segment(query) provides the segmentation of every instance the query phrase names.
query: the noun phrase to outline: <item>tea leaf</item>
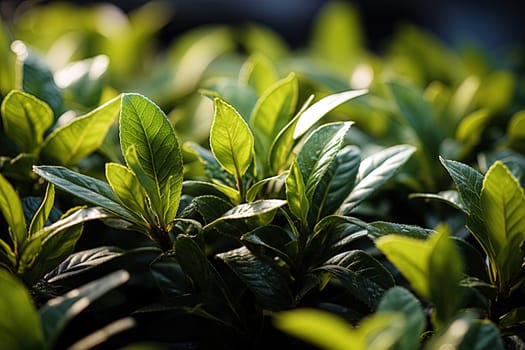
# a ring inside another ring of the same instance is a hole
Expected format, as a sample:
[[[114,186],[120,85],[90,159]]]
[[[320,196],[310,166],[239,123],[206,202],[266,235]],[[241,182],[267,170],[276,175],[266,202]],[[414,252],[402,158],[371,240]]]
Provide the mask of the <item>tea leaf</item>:
[[[44,132],[53,124],[54,115],[51,109],[46,103],[31,95],[21,91],[13,90],[3,99],[1,107],[2,120],[5,133],[15,142],[22,152],[32,153],[43,141]]]
[[[485,176],[480,198],[481,209],[487,229],[488,238],[495,252],[495,258],[499,275],[496,280],[502,285],[509,283],[520,273],[523,257],[523,252],[515,247],[521,247],[525,239],[525,194],[518,182],[502,162],[496,161],[490,168]]]
[[[356,177],[361,159],[359,148],[347,146],[338,152],[334,160],[329,167],[327,171],[321,179],[317,187],[313,196],[312,205],[310,209],[311,222],[317,222],[322,218],[335,212],[341,205],[354,187]]]
[[[247,124],[238,112],[230,105],[220,99],[215,98],[215,111],[212,126],[210,132],[210,143],[211,149],[216,159],[226,171],[238,178],[244,175],[248,169],[253,159],[254,153],[254,138]]]
[[[123,205],[138,216],[144,216],[149,209],[147,207],[147,199],[140,183],[134,173],[128,168],[116,163],[106,163],[106,178],[113,191]]]
[[[360,165],[356,180],[356,184],[349,196],[345,200],[337,212],[343,215],[347,215],[356,207],[390,179],[394,176],[396,172],[411,156],[415,151],[414,146],[404,145],[399,145],[390,147],[365,158]]]
[[[258,302],[264,307],[270,310],[279,310],[290,306],[292,302],[292,297],[291,292],[288,286],[288,279],[268,263],[254,256],[245,246],[237,249],[216,255],[222,260],[232,269],[254,295]]]
[[[28,237],[32,236],[44,227],[47,221],[53,207],[55,195],[55,190],[53,184],[48,184],[44,197],[40,205],[34,215],[29,226]]]
[[[110,186],[106,183],[94,178],[80,174],[63,167],[45,166],[34,166],[34,172],[56,186],[88,202],[102,207],[122,218],[131,222],[140,223],[141,219],[137,217],[122,206]]]
[[[352,124],[352,122],[327,123],[315,130],[306,140],[297,157],[297,162],[305,184],[305,189],[306,195],[309,200],[313,199],[314,194],[320,181],[328,170],[338,153],[344,145],[346,135]]]
[[[7,271],[0,269],[0,283],[2,286],[2,298],[0,298],[0,312],[4,315],[10,316],[0,318],[0,343],[7,349],[44,349],[44,334],[42,330],[42,325],[38,313],[30,296],[26,288]]]
[[[309,209],[310,203],[306,195],[306,189],[304,181],[298,164],[296,160],[295,160],[292,165],[288,174],[286,178],[286,197],[290,210],[294,216],[298,218],[303,224],[307,224],[307,216]]]
[[[259,95],[261,95],[273,84],[278,80],[278,75],[270,59],[259,53],[254,53],[248,58],[241,68],[239,75],[239,82],[243,84],[252,86]]]
[[[0,209],[8,226],[8,232],[14,247],[14,252],[17,256],[26,237],[26,223],[21,201],[11,184],[0,174]]]
[[[43,58],[36,54],[22,41],[17,40],[12,43],[11,48],[17,57],[17,75],[20,81],[17,81],[17,88],[26,92],[34,96],[47,103],[52,110],[55,116],[60,115],[63,99],[62,92],[55,83],[53,75],[47,63]]]
[[[85,309],[97,299],[106,293],[129,281],[130,276],[128,272],[124,270],[118,270],[106,276],[84,285],[77,289],[73,290],[62,296],[49,300],[39,311],[47,344],[52,347],[60,334],[71,320]]]
[[[406,322],[400,338],[392,349],[397,350],[412,349],[414,350],[419,348],[420,342],[420,336],[426,328],[426,317],[423,311],[420,301],[412,294],[407,290],[401,287],[397,286],[388,290],[383,296],[377,308],[377,313],[388,312],[401,312],[404,314]]]
[[[151,101],[140,94],[123,94],[120,118],[120,134],[122,151],[128,164],[150,197],[153,207],[162,227],[166,227],[176,216],[182,187],[183,173],[182,155],[173,127],[162,110]],[[131,159],[132,154],[129,152],[132,145],[136,152],[136,158]]]
[[[323,98],[312,105],[302,113],[298,121],[293,134],[293,139],[297,139],[305,133],[317,122],[330,111],[340,105],[352,99],[366,94],[369,91],[362,89],[364,90],[354,90],[346,91],[330,95]]]
[[[119,96],[83,116],[76,118],[69,123],[56,129],[47,137],[42,146],[40,153],[43,160],[51,164],[62,165],[66,165],[77,164],[80,160],[96,150],[102,145],[107,132],[116,119],[119,107],[120,97]]]
[[[296,107],[298,91],[298,84],[297,79],[292,72],[288,77],[279,81],[271,86],[259,99],[253,109],[249,120],[250,124],[253,128],[255,137],[255,150],[256,154],[261,156],[265,163],[270,146],[275,137],[290,120]]]

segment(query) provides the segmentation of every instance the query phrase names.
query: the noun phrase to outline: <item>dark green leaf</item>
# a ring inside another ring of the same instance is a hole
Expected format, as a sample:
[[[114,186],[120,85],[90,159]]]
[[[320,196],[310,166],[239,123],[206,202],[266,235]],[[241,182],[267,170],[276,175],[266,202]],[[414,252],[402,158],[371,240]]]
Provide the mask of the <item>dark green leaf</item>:
[[[62,105],[62,93],[55,83],[53,75],[50,69],[44,59],[33,52],[21,41],[17,40],[10,46],[17,56],[18,70],[18,77],[22,78],[18,83],[17,88],[37,97],[47,103],[51,108],[56,116],[60,114]]]
[[[289,232],[278,226],[269,225],[265,226],[259,227],[241,237],[241,241],[247,246],[250,251],[256,255],[263,255],[271,257],[277,256],[293,267],[295,254],[294,250],[297,249],[297,243]]]
[[[420,337],[426,328],[426,318],[420,301],[412,294],[407,290],[401,287],[393,287],[386,292],[380,302],[377,308],[377,312],[403,312],[406,321],[403,333],[392,349],[399,350],[406,350],[410,349],[415,350],[420,348]]]
[[[416,193],[410,194],[409,198],[422,198],[428,200],[436,200],[441,201],[449,205],[466,213],[467,211],[460,199],[459,192],[452,190],[442,191],[436,194],[426,193]]]
[[[120,101],[120,95],[92,111],[54,130],[46,138],[40,151],[40,155],[44,161],[50,164],[63,165],[69,165],[76,164],[82,159],[98,149],[102,144],[107,133],[110,127],[117,118]]]
[[[361,162],[356,180],[356,185],[349,196],[345,200],[337,212],[343,215],[349,215],[352,210],[395,175],[396,171],[411,157],[415,150],[414,146],[404,145],[396,145],[388,148],[367,157]]]
[[[205,224],[209,224],[223,215],[232,208],[231,204],[223,199],[223,198],[211,195],[203,195],[194,198],[183,212],[181,216],[188,218],[196,218],[195,213],[197,213],[202,219]]]
[[[166,252],[154,260],[151,264],[150,268],[157,284],[165,296],[170,297],[175,297],[184,295],[189,293],[192,291],[192,287],[191,283],[186,276],[181,266],[177,261],[174,252]]]
[[[3,126],[6,133],[15,142],[22,152],[32,153],[43,141],[44,132],[53,124],[53,113],[47,104],[35,97],[27,93],[21,91],[13,90],[2,100],[1,110]]]
[[[275,267],[253,255],[247,248],[243,247],[216,255],[222,260],[232,269],[247,286],[254,295],[258,302],[265,308],[272,310],[278,310],[292,306],[292,296],[288,284],[288,278],[276,269]]]
[[[34,168],[35,173],[64,190],[88,202],[102,207],[124,219],[133,222],[139,223],[142,221],[121,205],[119,201],[108,184],[97,179],[74,172],[64,167],[40,166]]]
[[[120,118],[120,134],[122,151],[130,168],[134,171],[144,188],[150,197],[152,206],[159,220],[162,227],[166,227],[176,216],[182,187],[183,173],[182,155],[176,135],[172,125],[160,108],[144,96],[137,94],[123,94]],[[137,159],[130,159],[130,149],[132,145],[135,147]]]
[[[216,181],[231,187],[236,187],[235,178],[221,167],[221,166],[210,151],[194,143],[188,142],[183,145],[188,149],[197,155],[204,166],[204,170],[207,176],[214,181]]]
[[[311,224],[317,222],[322,218],[335,212],[340,206],[353,189],[361,158],[359,148],[348,146],[339,151],[339,152],[320,181],[316,189],[312,199],[312,205],[310,209]]]
[[[7,271],[0,269],[0,283],[2,287],[2,296],[0,299],[0,313],[5,316],[0,318],[0,344],[6,349],[45,349],[45,340],[40,319],[38,313],[28,292],[22,283],[17,280]]]
[[[369,234],[372,238],[376,239],[382,236],[390,234],[396,234],[415,238],[424,239],[428,237],[432,232],[432,230],[422,228],[418,226],[412,225],[401,224],[389,222],[378,221],[370,224],[370,226],[373,228],[369,230]]]
[[[49,347],[52,347],[60,334],[68,323],[92,303],[106,293],[127,282],[130,276],[128,272],[124,270],[120,270],[89,283],[62,296],[52,299],[39,310],[46,341]]]
[[[305,184],[305,191],[308,199],[312,200],[318,185],[321,180],[330,167],[336,156],[344,145],[346,135],[353,122],[341,122],[339,123],[331,123],[321,126],[312,133],[305,142],[297,157],[297,162]]]

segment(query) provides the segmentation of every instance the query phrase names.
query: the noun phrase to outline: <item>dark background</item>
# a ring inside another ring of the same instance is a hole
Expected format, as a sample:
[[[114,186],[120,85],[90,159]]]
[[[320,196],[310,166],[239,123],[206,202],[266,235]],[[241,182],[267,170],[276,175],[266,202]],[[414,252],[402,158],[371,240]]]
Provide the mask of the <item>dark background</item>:
[[[425,28],[452,47],[466,43],[477,44],[489,50],[503,50],[511,46],[522,46],[525,41],[525,0],[439,0],[435,1],[415,0],[354,0],[353,2],[360,12],[368,47],[375,51],[381,48],[399,23],[408,22]],[[172,5],[175,11],[174,19],[161,31],[161,38],[169,40],[179,33],[197,26],[210,23],[240,24],[247,22],[255,22],[266,25],[275,30],[294,48],[304,46],[309,36],[312,22],[321,6],[330,0],[171,0],[167,2]],[[50,1],[28,1],[0,0],[0,9],[5,17],[18,5],[29,6]],[[128,11],[143,5],[146,0],[119,0],[110,2]],[[92,4],[99,1],[80,0],[75,2],[81,4]]]

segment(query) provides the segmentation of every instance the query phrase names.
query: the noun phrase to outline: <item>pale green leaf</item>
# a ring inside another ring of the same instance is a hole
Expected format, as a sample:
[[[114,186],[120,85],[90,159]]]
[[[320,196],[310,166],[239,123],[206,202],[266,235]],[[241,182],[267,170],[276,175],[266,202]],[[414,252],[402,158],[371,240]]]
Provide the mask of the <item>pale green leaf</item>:
[[[326,114],[338,106],[352,99],[363,95],[367,93],[367,90],[361,89],[363,90],[354,90],[346,91],[326,96],[312,105],[302,113],[298,121],[293,134],[293,139],[297,139],[305,133]]]
[[[429,268],[428,263],[434,247],[425,240],[397,235],[387,235],[379,238],[375,241],[377,248],[394,264],[410,283],[416,292],[421,296],[428,299],[430,297],[429,274]]]
[[[306,195],[306,189],[303,177],[298,164],[295,160],[291,166],[290,171],[287,176],[285,181],[286,185],[286,197],[290,210],[294,216],[300,220],[303,224],[307,224],[307,215],[310,207],[310,203]]]
[[[508,125],[507,133],[510,138],[513,139],[521,139],[521,140],[525,139],[525,111],[519,111],[513,115]]]
[[[483,133],[485,127],[489,121],[491,115],[489,109],[480,109],[469,114],[462,119],[457,128],[456,133],[456,139],[463,143],[463,147],[465,148],[464,152],[470,151],[472,147],[476,146],[479,142]]]
[[[254,138],[247,124],[239,113],[230,105],[220,99],[215,98],[215,111],[212,126],[210,132],[210,147],[216,159],[226,171],[238,178],[244,175],[252,162],[254,154]]]
[[[153,208],[160,221],[160,225],[165,228],[176,216],[182,187],[183,171],[182,157],[181,152],[174,128],[160,108],[144,96],[137,94],[123,94],[120,118],[120,135],[122,151],[128,164],[135,174],[150,197]],[[130,163],[129,152],[131,145],[135,148],[137,159]],[[138,165],[142,171],[142,174],[137,173]]]
[[[117,163],[106,163],[105,172],[106,178],[113,191],[123,205],[138,216],[144,216],[148,209],[147,199],[140,183],[134,173],[129,168]]]
[[[311,94],[291,121],[285,126],[281,130],[274,139],[270,148],[267,161],[270,169],[272,173],[276,174],[288,166],[288,162],[294,142],[293,134],[296,126],[302,114],[309,106],[313,100],[314,96]]]
[[[525,194],[518,182],[505,165],[501,162],[497,160],[490,168],[485,176],[480,198],[481,208],[484,219],[487,229],[488,238],[494,248],[497,267],[498,271],[501,275],[497,279],[502,286],[508,283],[520,272],[523,258],[523,252],[519,249],[514,249],[521,246],[525,240]],[[511,245],[512,249],[507,248]]]
[[[22,152],[32,153],[43,141],[44,132],[52,125],[54,117],[51,109],[46,103],[31,95],[21,91],[13,90],[3,99],[1,107],[2,120],[5,133],[15,142]]]
[[[14,252],[17,256],[21,247],[26,238],[26,224],[21,201],[11,184],[0,174],[0,209],[7,224],[10,237],[14,246]]]
[[[295,74],[292,73],[284,79],[280,80],[267,89],[264,93],[258,100],[252,111],[249,121],[253,129],[255,138],[255,151],[258,156],[262,157],[262,161],[266,161],[270,146],[275,137],[290,120],[292,117],[296,107],[298,91],[298,83]]]
[[[278,80],[278,75],[270,59],[260,53],[253,53],[246,61],[241,68],[239,75],[239,82],[243,84],[252,86],[259,95],[261,95],[273,84]]]
[[[48,219],[54,204],[55,192],[54,186],[51,184],[47,185],[45,194],[40,205],[34,215],[29,226],[28,236],[31,237],[37,232],[44,227]]]
[[[83,116],[76,118],[72,121],[54,130],[45,140],[40,151],[40,155],[45,162],[58,165],[69,165],[76,164],[83,158],[95,151],[101,146],[110,127],[115,121],[118,115],[120,96],[119,96]]]

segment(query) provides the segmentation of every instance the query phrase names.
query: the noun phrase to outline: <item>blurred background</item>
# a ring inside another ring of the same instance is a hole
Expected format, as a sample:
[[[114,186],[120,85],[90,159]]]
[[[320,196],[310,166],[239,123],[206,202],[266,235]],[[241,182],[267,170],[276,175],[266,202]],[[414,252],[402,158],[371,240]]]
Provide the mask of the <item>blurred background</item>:
[[[446,0],[428,1],[406,0],[391,1],[387,0],[357,0],[346,2],[355,4],[360,14],[369,47],[379,50],[400,23],[407,22],[425,28],[450,45],[462,45],[466,43],[480,44],[490,50],[500,50],[510,45],[525,41],[525,2],[518,0]],[[173,36],[195,27],[210,23],[239,24],[246,22],[255,22],[270,27],[284,37],[292,47],[303,47],[308,39],[314,19],[320,9],[328,0],[173,0],[164,2],[173,10],[173,16],[163,28],[161,35],[167,40]],[[0,2],[2,17],[13,18],[17,12],[23,11],[32,6],[53,3],[53,1],[24,1],[4,0]],[[148,2],[143,0],[106,1],[128,12],[135,10]],[[68,2],[84,5],[91,5],[102,1],[93,1],[81,0]]]

